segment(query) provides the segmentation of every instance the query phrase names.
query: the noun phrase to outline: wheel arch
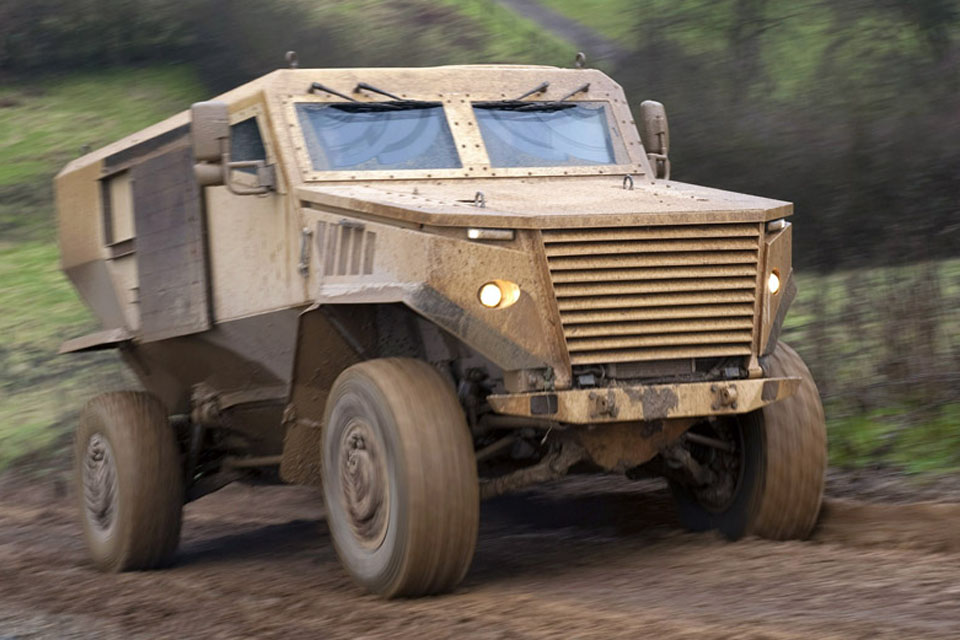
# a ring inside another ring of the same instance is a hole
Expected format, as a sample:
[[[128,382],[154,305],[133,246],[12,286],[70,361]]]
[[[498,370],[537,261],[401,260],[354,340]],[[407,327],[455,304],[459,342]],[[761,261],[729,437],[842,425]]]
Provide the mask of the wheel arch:
[[[378,358],[393,357],[411,358],[433,363],[449,362],[461,357],[464,344],[455,336],[400,301],[393,303],[315,305],[300,313],[287,402],[283,419],[285,433],[280,475],[285,481],[298,484],[320,485],[320,445],[322,437],[322,426],[327,400],[334,383],[343,371],[357,363]]]

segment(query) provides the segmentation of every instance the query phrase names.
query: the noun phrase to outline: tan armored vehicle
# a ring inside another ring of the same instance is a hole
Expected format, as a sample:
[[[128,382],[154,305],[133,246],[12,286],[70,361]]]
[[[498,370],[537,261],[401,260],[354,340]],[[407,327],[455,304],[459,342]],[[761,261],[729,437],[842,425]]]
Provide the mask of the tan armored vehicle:
[[[825,467],[825,423],[816,387],[801,359],[777,337],[792,295],[790,204],[670,181],[667,125],[662,105],[647,101],[633,114],[619,85],[597,70],[502,66],[467,66],[409,69],[279,70],[70,163],[56,178],[63,269],[102,324],[101,332],[66,342],[63,352],[116,348],[147,390],[99,395],[83,411],[76,439],[76,469],[85,535],[95,563],[106,570],[148,569],[169,562],[178,542],[183,504],[234,481],[271,480],[323,486],[329,531],[345,569],[365,588],[384,595],[420,595],[453,589],[469,568],[477,535],[480,500],[576,470],[666,476],[688,527],[782,539],[807,537],[819,512]]]

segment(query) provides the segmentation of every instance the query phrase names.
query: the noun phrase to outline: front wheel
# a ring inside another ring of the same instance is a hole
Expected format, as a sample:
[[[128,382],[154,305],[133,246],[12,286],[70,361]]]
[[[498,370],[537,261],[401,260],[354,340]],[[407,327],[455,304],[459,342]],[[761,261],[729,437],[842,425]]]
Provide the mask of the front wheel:
[[[715,419],[692,428],[690,432],[703,436],[701,442],[723,442],[723,447],[702,445],[690,438],[690,453],[696,461],[711,472],[714,481],[705,486],[694,487],[674,481],[670,482],[681,522],[691,530],[718,529],[729,538],[736,539],[747,534],[778,540],[807,538],[815,526],[822,500],[827,457],[825,418],[819,394],[810,372],[796,352],[782,341],[766,362],[766,373],[772,377],[801,377],[801,382],[797,394],[746,415]]]
[[[393,358],[367,361],[348,368],[336,379],[327,401],[323,431],[323,482],[328,525],[341,563],[361,586],[386,597],[427,595],[451,590],[462,580],[472,560],[479,524],[479,489],[472,439],[454,389],[433,367],[417,360]]]

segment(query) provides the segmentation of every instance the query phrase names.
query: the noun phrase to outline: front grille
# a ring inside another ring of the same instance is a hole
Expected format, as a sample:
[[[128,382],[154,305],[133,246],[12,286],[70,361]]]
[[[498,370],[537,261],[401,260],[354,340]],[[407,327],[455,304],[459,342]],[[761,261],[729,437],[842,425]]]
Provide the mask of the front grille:
[[[542,231],[545,251],[572,365],[710,357],[750,355],[753,338],[760,236],[760,224],[729,224],[549,230]]]

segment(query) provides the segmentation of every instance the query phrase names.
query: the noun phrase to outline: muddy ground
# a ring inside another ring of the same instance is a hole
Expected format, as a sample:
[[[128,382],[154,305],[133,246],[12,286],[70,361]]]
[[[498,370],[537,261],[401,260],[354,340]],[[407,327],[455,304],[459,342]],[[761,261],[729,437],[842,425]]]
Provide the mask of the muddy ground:
[[[762,639],[859,638],[960,638],[960,483],[921,488],[883,474],[862,477],[833,473],[821,525],[812,541],[780,543],[751,539],[729,544],[712,534],[688,534],[678,529],[665,488],[660,483],[578,477],[484,504],[477,556],[463,585],[453,595],[410,601],[383,601],[360,592],[341,571],[331,544],[318,494],[309,488],[233,486],[188,506],[177,566],[160,572],[102,576],[87,565],[70,498],[59,483],[0,485],[0,638],[418,638],[741,638]],[[941,501],[917,504],[910,498]]]

